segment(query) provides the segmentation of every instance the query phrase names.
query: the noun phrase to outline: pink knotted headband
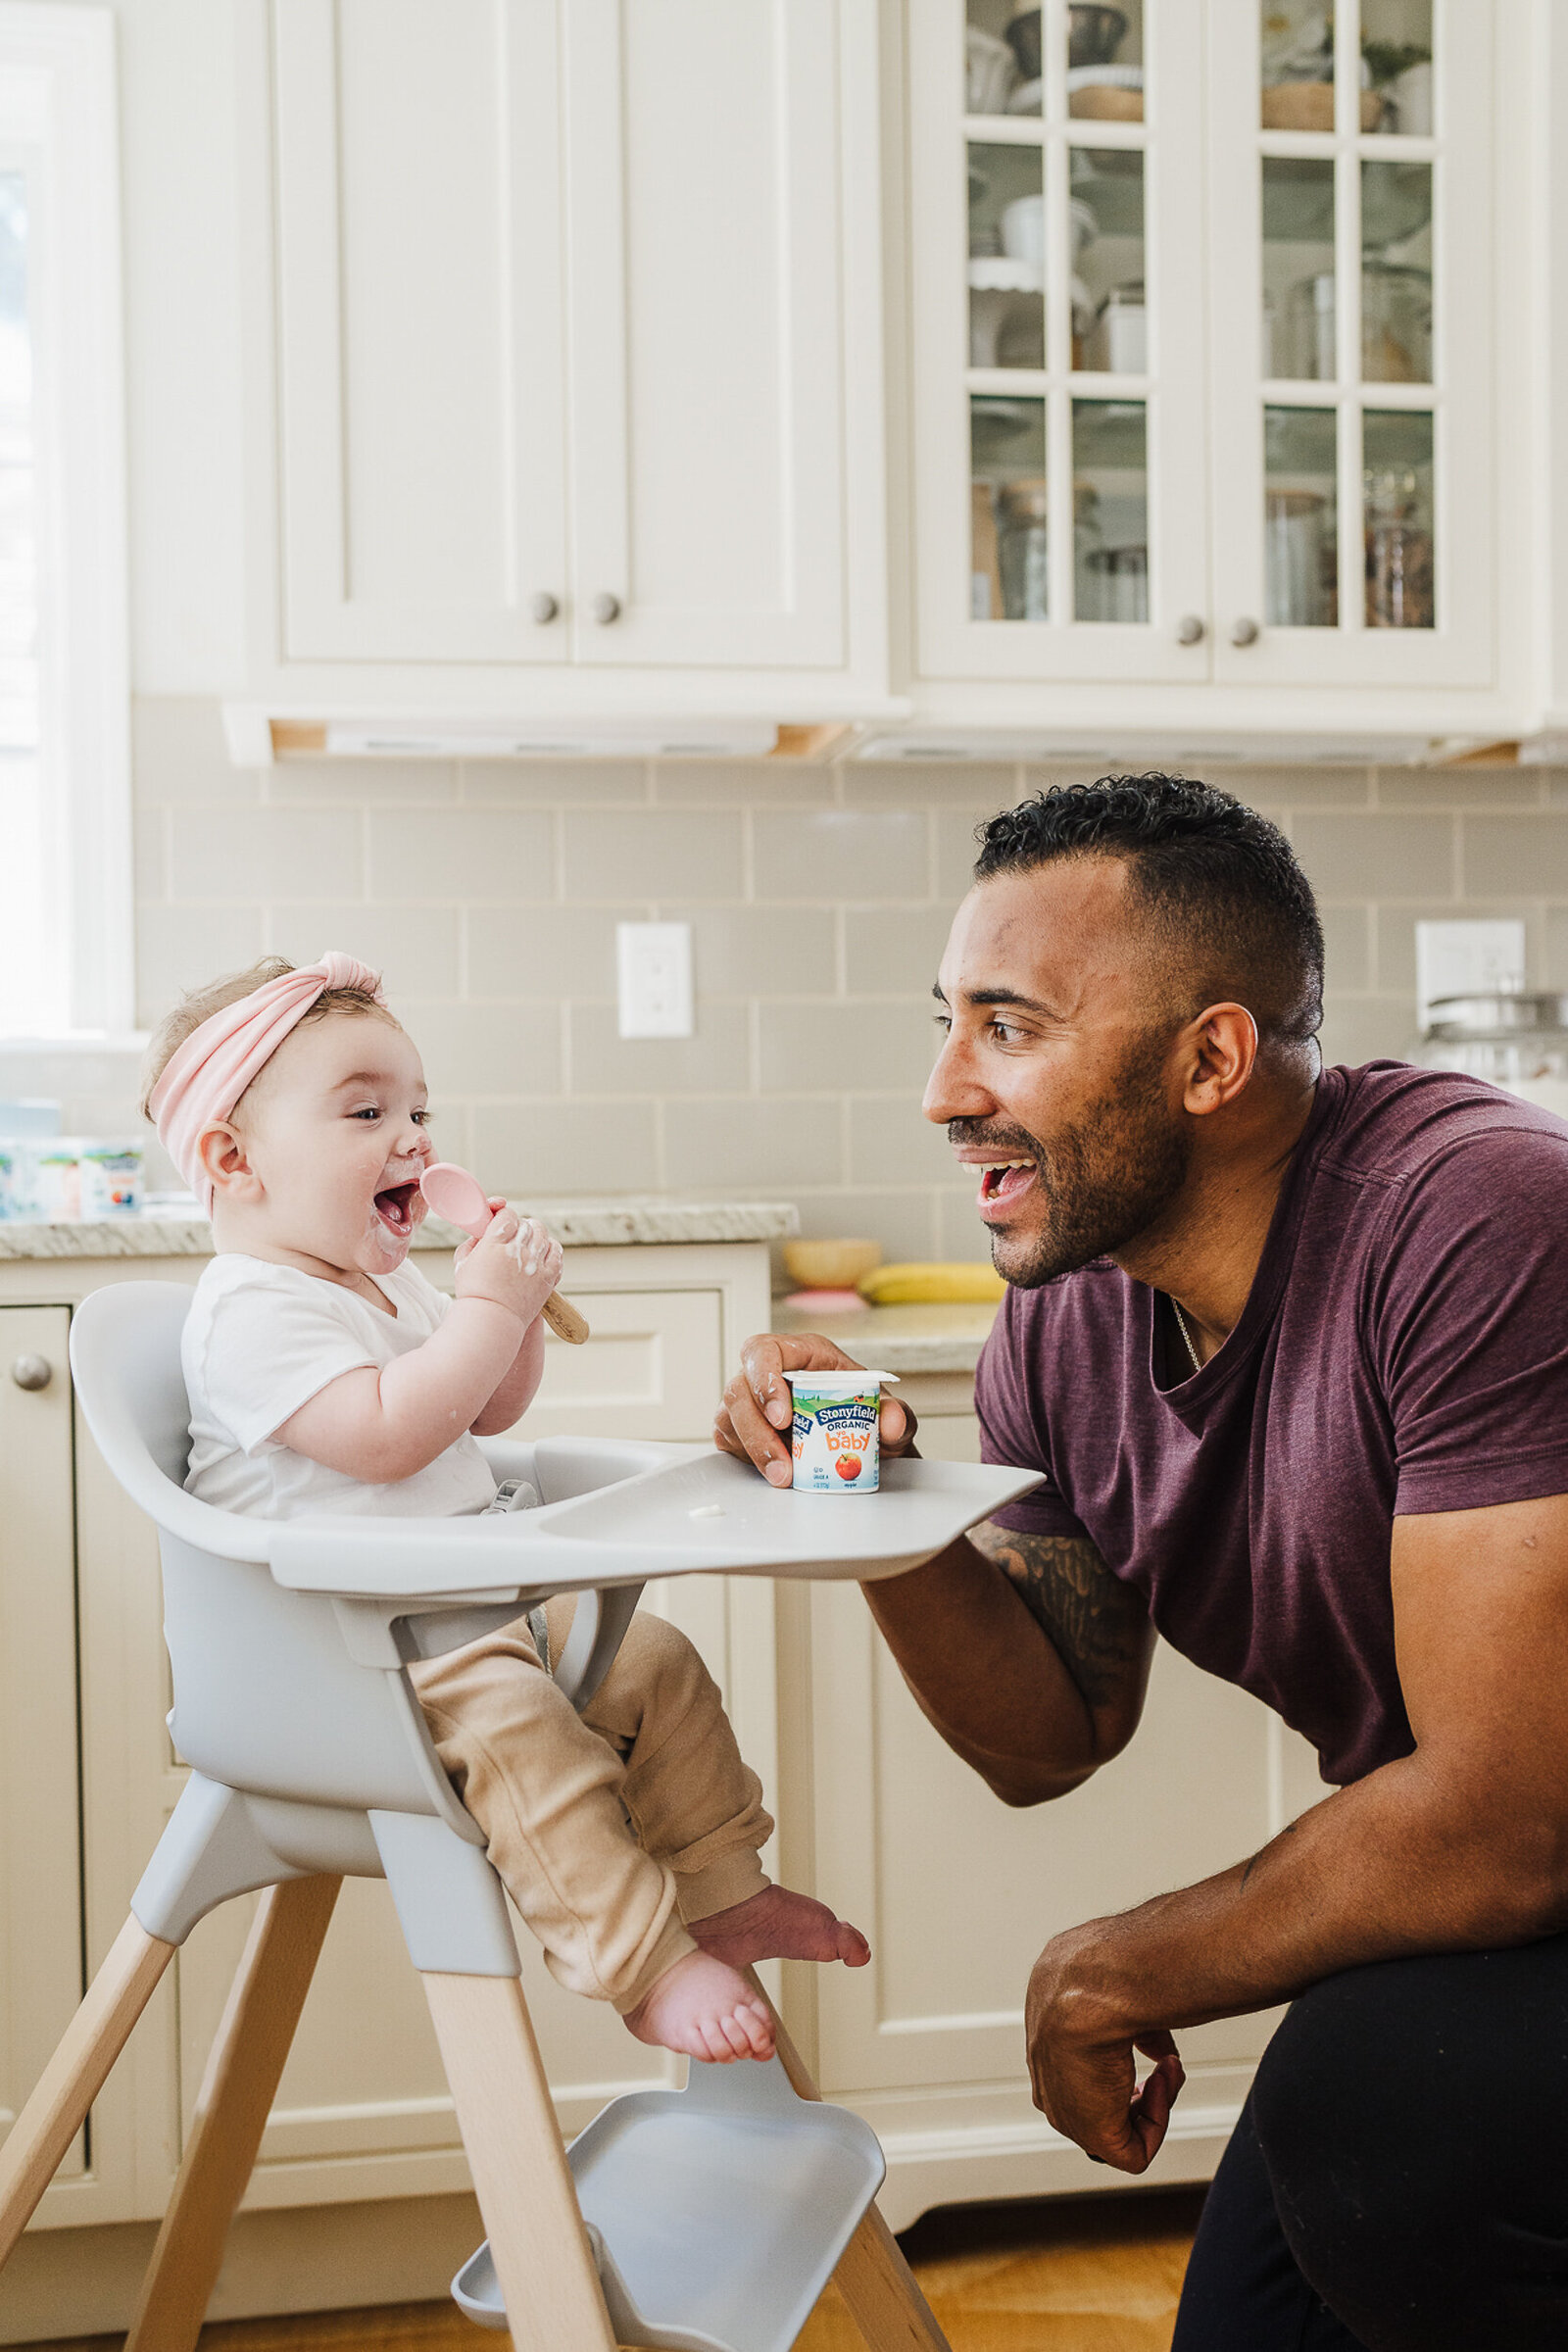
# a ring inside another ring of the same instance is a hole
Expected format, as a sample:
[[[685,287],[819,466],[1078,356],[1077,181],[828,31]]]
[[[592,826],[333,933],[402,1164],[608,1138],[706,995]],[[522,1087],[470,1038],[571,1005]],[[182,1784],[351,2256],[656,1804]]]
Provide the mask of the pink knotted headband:
[[[208,1126],[228,1118],[245,1092],[277,1048],[326,990],[364,991],[384,1006],[379,974],[346,954],[328,953],[317,963],[282,975],[212,1014],[176,1049],[152,1091],[148,1103],[160,1140],[205,1210],[210,1211],[213,1188],[198,1155],[199,1137]]]

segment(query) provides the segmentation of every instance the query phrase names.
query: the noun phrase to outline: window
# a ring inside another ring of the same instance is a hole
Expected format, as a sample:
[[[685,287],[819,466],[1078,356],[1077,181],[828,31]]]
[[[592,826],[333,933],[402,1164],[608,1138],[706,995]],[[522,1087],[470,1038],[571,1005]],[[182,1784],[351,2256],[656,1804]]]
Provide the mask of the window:
[[[128,1031],[132,1004],[123,434],[114,24],[109,9],[0,3],[0,1037],[56,1039]]]

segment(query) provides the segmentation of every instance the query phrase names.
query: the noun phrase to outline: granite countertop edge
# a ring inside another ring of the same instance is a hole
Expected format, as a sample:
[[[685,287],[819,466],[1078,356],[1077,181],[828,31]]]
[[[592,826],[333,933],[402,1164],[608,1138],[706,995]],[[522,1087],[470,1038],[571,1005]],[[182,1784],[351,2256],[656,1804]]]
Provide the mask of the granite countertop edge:
[[[779,1201],[709,1201],[628,1196],[622,1199],[519,1200],[514,1205],[542,1219],[567,1248],[605,1248],[766,1242],[791,1238],[799,1232],[799,1212],[793,1204]],[[85,1222],[0,1222],[0,1260],[164,1258],[212,1254],[211,1227],[205,1217],[141,1213],[136,1216]],[[453,1250],[465,1239],[461,1230],[432,1216],[419,1228],[419,1250]]]
[[[973,1374],[996,1312],[995,1304],[908,1304],[814,1317],[775,1298],[771,1328],[786,1333],[813,1330],[832,1340],[856,1360],[903,1377],[924,1374]]]

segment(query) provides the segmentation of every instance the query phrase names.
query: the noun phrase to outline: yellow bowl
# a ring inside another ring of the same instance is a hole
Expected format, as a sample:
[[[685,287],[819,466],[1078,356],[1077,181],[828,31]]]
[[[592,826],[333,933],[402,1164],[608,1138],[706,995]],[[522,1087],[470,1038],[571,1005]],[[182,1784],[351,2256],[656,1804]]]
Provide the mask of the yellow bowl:
[[[808,1289],[853,1289],[859,1279],[882,1262],[882,1246],[871,1239],[807,1240],[787,1242],[783,1249],[784,1263],[791,1279]]]

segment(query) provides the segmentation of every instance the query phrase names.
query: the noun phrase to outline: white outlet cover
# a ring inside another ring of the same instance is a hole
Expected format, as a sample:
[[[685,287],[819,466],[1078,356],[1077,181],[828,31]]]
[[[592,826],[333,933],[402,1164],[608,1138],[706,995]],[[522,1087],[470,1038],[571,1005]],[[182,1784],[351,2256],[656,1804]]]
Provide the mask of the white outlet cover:
[[[1451,997],[1522,993],[1526,985],[1525,926],[1521,919],[1421,921],[1416,923],[1417,989],[1420,1026],[1424,1033],[1429,1024],[1432,1003]]]
[[[621,923],[616,928],[618,1017],[618,1035],[624,1039],[690,1038],[694,1033],[691,925],[683,923]]]

